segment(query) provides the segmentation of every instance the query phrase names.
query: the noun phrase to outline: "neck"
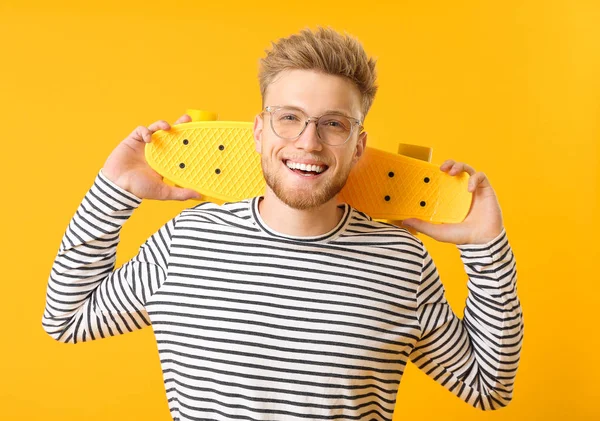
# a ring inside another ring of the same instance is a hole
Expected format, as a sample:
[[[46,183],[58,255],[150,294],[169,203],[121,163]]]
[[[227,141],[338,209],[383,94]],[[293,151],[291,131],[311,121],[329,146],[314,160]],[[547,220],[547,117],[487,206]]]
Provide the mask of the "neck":
[[[282,234],[293,236],[304,237],[318,236],[326,233],[332,230],[340,221],[344,213],[343,209],[338,208],[337,198],[335,197],[326,203],[318,207],[304,210],[293,209],[284,203],[267,187],[264,197],[259,203],[259,212],[264,222],[272,229]]]

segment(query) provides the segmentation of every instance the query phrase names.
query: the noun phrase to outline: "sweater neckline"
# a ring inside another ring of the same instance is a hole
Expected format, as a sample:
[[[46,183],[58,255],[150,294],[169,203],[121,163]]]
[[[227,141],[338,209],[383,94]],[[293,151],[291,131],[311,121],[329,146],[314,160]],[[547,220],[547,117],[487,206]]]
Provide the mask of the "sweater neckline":
[[[333,229],[326,233],[316,236],[294,236],[281,233],[269,227],[262,218],[259,211],[259,203],[263,196],[256,196],[250,202],[250,209],[253,221],[259,228],[264,233],[272,237],[304,243],[315,243],[330,242],[336,239],[344,231],[350,220],[351,212],[351,208],[346,202],[337,206],[344,211],[342,217],[337,225]]]

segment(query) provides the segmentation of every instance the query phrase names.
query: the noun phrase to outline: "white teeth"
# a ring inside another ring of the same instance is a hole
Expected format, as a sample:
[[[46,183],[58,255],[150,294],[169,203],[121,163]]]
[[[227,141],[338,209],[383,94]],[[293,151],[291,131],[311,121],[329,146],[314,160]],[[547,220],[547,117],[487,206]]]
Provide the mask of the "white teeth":
[[[301,169],[300,170],[313,172],[320,173],[324,171],[326,167],[320,166],[293,162],[289,160],[285,162],[288,167],[288,168],[293,169]]]

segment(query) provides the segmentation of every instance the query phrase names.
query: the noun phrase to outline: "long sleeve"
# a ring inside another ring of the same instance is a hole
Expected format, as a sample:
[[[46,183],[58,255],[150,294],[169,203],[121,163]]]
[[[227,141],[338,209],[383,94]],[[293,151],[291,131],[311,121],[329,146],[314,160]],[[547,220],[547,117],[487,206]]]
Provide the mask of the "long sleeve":
[[[135,257],[115,271],[116,251],[122,226],[141,203],[141,199],[112,183],[100,171],[91,188],[86,194],[69,224],[62,240],[48,280],[45,309],[42,319],[42,327],[55,340],[66,343],[82,342],[130,332],[151,325],[144,307],[147,300],[166,278],[168,251],[174,226],[174,219],[163,226],[142,245]]]
[[[512,398],[513,388],[518,365],[523,336],[523,317],[517,293],[517,273],[515,260],[504,229],[496,239],[482,245],[458,245],[468,278],[468,294],[463,320],[456,316],[445,299],[443,286],[434,263],[427,251],[423,249],[423,263],[421,283],[417,294],[419,323],[421,330],[421,336],[411,355],[411,360],[422,370],[461,399],[477,408],[485,410],[497,409],[508,404]]]

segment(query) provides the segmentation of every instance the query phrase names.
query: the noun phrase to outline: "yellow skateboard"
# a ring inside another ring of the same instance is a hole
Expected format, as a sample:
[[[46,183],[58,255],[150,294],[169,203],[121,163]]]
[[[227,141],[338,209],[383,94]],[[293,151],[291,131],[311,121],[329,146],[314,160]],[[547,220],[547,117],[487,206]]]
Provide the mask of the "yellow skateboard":
[[[260,163],[260,156],[255,150],[252,122],[241,122],[217,121],[215,114],[195,110],[187,110],[193,121],[172,126],[168,131],[159,130],[153,134],[151,143],[146,145],[145,154],[148,163],[153,169],[176,185],[193,189],[212,200],[233,202],[264,194],[265,184]],[[356,166],[352,170],[345,186],[338,196],[340,200],[347,203],[375,219],[401,220],[413,217],[437,223],[460,223],[469,212],[472,196],[467,189],[469,176],[465,173],[457,176],[451,176],[441,171],[438,166],[428,162],[431,157],[431,149],[401,144],[398,155],[368,147]],[[414,157],[420,152],[422,156],[418,159]]]

